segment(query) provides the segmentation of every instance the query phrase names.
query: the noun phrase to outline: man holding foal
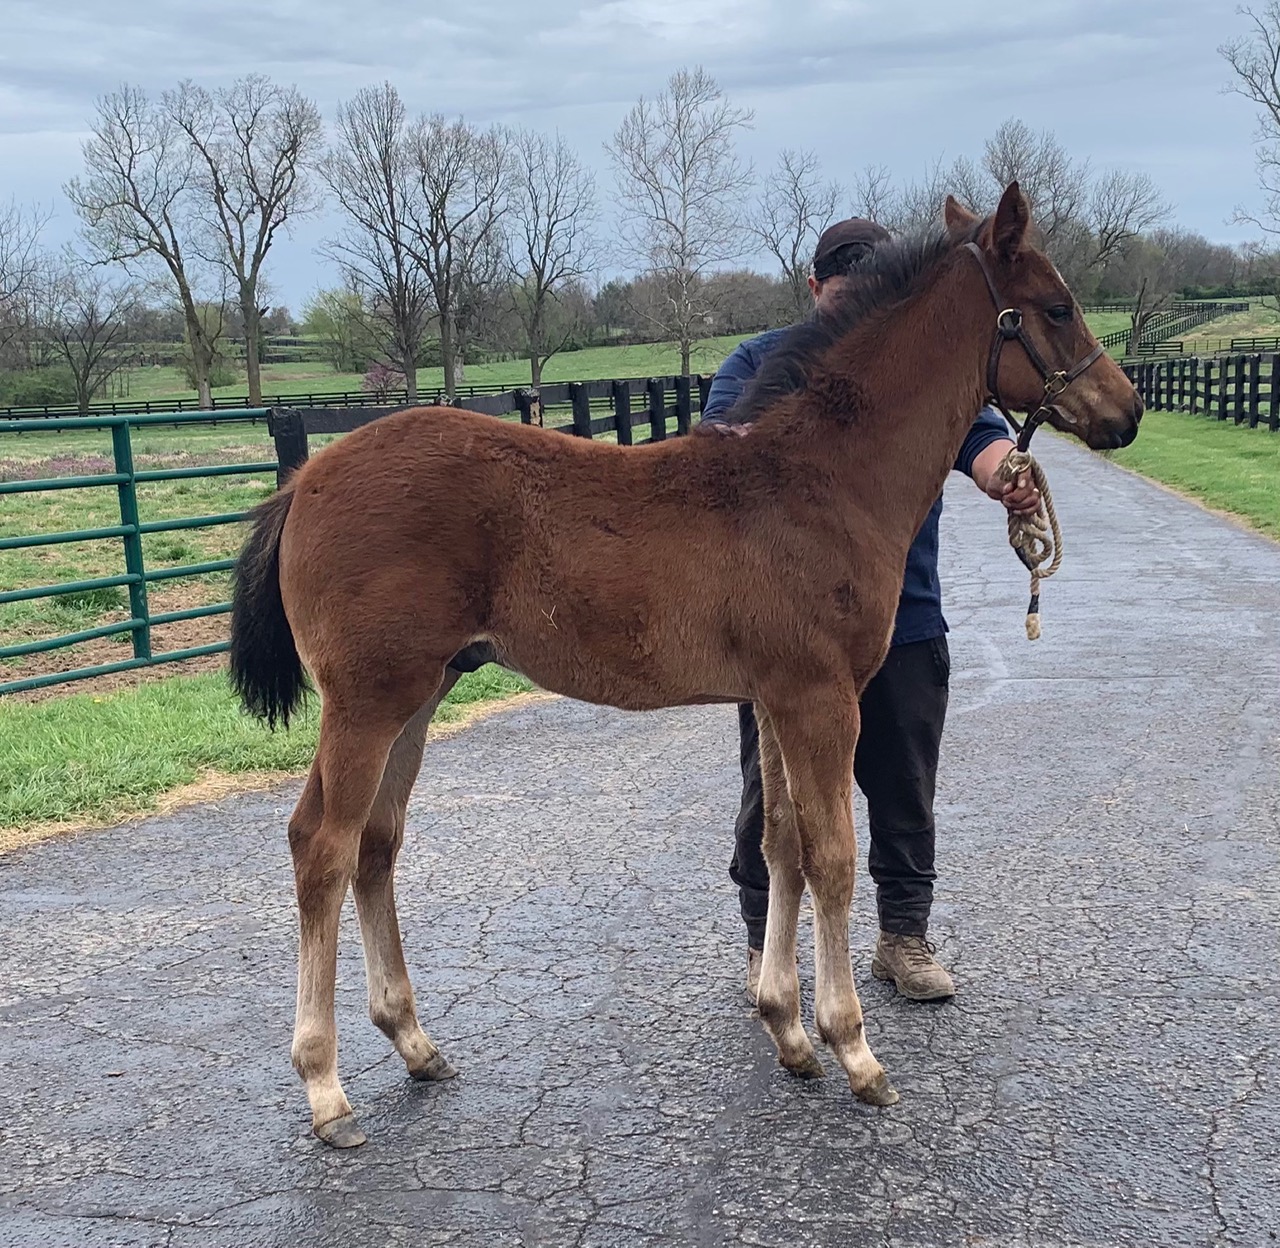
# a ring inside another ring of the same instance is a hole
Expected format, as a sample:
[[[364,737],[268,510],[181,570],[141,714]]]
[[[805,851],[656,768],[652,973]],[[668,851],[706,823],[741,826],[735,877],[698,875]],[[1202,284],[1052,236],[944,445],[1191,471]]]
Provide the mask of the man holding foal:
[[[854,761],[854,776],[868,803],[870,832],[869,871],[876,883],[880,933],[872,963],[872,973],[912,1000],[938,1000],[954,996],[954,983],[926,938],[935,876],[934,794],[940,743],[947,705],[950,663],[938,576],[940,496],[910,549],[889,654],[860,699],[861,729]],[[768,872],[763,853],[764,813],[757,730],[751,703],[739,705],[743,789],[730,876],[739,887],[741,912],[748,938],[747,992],[754,999],[759,985],[768,901]],[[868,220],[850,219],[831,226],[819,239],[809,280],[817,317],[832,307],[888,232]],[[1039,493],[1026,480],[1010,485],[996,479],[995,469],[1013,445],[1006,422],[993,408],[980,410],[961,450],[955,467],[972,478],[979,488],[1017,514],[1036,511]],[[747,426],[734,422],[732,407],[787,330],[773,330],[741,344],[723,363],[713,381],[698,430],[719,433],[747,433]]]

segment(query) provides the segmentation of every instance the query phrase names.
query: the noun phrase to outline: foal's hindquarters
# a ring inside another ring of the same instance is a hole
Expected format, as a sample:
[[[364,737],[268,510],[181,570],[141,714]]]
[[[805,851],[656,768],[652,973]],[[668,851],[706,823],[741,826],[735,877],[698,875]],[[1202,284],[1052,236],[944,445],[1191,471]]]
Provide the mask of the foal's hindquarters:
[[[856,841],[852,819],[852,770],[859,723],[858,703],[850,690],[829,686],[805,691],[803,699],[785,691],[768,703],[756,702],[765,817],[764,848],[770,883],[763,966],[757,999],[758,1011],[777,1047],[780,1063],[800,1077],[818,1077],[825,1073],[801,1022],[796,940],[800,903],[806,881],[813,899],[815,936],[815,1021],[819,1035],[830,1047],[847,1074],[853,1094],[871,1105],[888,1106],[900,1099],[867,1044],[860,1005],[853,980],[848,935],[856,862]]]

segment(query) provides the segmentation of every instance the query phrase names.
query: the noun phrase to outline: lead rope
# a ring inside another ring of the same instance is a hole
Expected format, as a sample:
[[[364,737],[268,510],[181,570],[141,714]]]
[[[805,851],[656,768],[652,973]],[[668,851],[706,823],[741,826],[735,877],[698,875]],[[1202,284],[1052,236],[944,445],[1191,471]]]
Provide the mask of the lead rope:
[[[1033,516],[1020,516],[1010,513],[1008,517],[1009,542],[1030,574],[1030,599],[1026,620],[1027,640],[1036,641],[1041,635],[1039,596],[1041,581],[1057,572],[1062,560],[1062,537],[1046,476],[1040,465],[1028,452],[1011,449],[996,468],[997,477],[1006,482],[1014,482],[1028,469],[1041,496],[1041,506]],[[1048,568],[1041,566],[1051,559]]]

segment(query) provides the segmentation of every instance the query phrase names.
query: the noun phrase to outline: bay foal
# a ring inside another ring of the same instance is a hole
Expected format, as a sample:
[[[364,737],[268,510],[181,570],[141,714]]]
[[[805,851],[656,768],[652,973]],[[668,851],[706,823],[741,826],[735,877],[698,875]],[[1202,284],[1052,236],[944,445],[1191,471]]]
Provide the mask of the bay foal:
[[[797,912],[805,883],[813,894],[816,940],[816,1025],[862,1100],[885,1106],[898,1098],[868,1046],[851,971],[847,930],[856,852],[851,806],[859,695],[885,656],[908,547],[941,489],[972,416],[986,396],[1000,300],[1021,310],[1023,340],[1007,345],[991,368],[1003,399],[1102,449],[1133,439],[1142,408],[1133,386],[1109,357],[1095,358],[1061,393],[1041,368],[1067,373],[1097,346],[1059,273],[1030,240],[1027,203],[1015,183],[984,222],[948,200],[945,231],[877,250],[872,270],[839,314],[793,330],[745,397],[755,424],[747,439],[688,438],[625,449],[443,408],[406,410],[365,426],[317,454],[261,509],[238,566],[232,629],[232,679],[249,709],[286,724],[305,689],[304,664],[323,697],[318,752],[289,827],[300,915],[300,958],[293,1061],[308,1090],[315,1133],[336,1146],[364,1141],[338,1079],[334,989],[339,911],[353,885],[366,959],[370,1013],[418,1079],[439,1079],[454,1072],[419,1024],[397,924],[392,875],[428,724],[453,678],[447,663],[466,646],[480,644],[543,688],[594,703],[639,710],[695,703],[753,701],[759,710],[771,895],[759,1008],[783,1065],[804,1076],[822,1071],[801,1019],[795,956]]]

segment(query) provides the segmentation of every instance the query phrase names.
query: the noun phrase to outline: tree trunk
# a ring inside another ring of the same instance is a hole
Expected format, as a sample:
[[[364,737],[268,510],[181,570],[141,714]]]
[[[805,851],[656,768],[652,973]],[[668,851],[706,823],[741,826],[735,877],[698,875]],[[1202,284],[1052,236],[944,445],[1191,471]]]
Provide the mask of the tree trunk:
[[[687,336],[682,336],[680,344],[681,356],[681,374],[686,377],[690,375],[691,341]]]
[[[260,327],[256,291],[243,286],[240,295],[240,305],[245,338],[245,353],[248,394],[248,405],[253,408],[262,406],[261,374],[259,337]]]
[[[536,388],[540,385],[543,365],[541,328],[539,315],[535,313],[529,327],[528,340],[528,350],[531,373],[531,385]]]
[[[446,309],[440,317],[440,329],[444,387],[446,400],[451,404],[456,397],[455,366],[455,337],[452,310]]]
[[[405,381],[408,402],[415,405],[418,401],[417,368],[416,352],[411,346],[407,346],[404,350],[401,362],[401,366]]]

